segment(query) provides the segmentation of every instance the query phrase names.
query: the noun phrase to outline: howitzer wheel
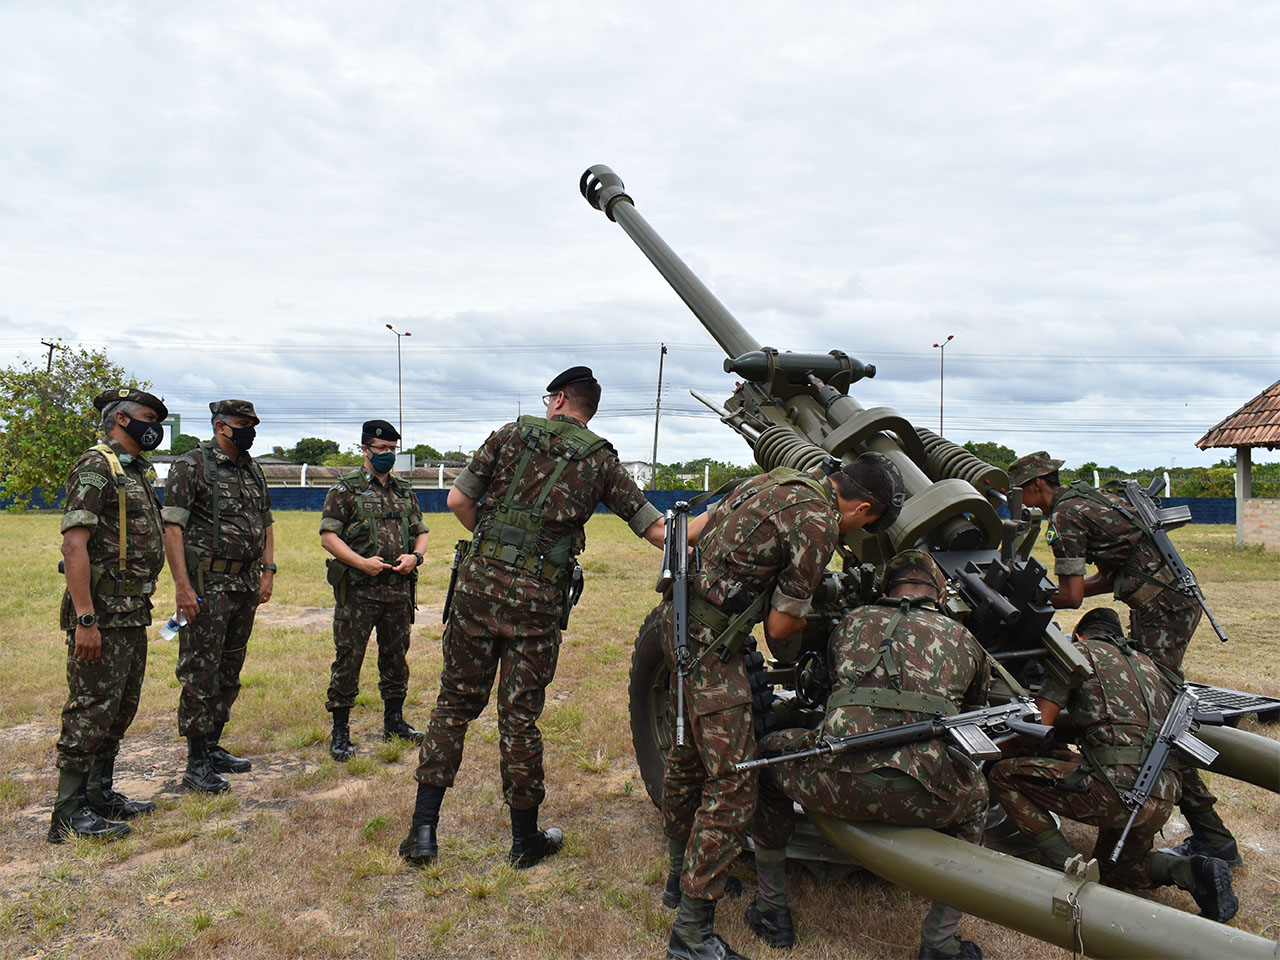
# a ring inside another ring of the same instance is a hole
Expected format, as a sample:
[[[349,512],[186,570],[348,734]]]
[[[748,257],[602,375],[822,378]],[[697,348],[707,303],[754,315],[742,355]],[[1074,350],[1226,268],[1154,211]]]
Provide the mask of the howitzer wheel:
[[[672,709],[671,675],[663,654],[661,639],[661,606],[651,611],[642,625],[634,644],[629,682],[629,711],[633,746],[641,778],[648,794],[656,806],[661,806],[664,764],[666,755],[673,741],[675,719]]]

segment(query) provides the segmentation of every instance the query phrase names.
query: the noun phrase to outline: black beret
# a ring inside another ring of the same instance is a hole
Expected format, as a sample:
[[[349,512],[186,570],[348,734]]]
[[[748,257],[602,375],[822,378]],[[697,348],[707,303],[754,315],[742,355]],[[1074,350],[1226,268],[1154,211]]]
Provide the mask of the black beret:
[[[565,370],[551,381],[546,388],[546,393],[555,393],[561,390],[568,384],[578,382],[595,380],[592,370],[588,367],[579,365]]]
[[[400,435],[393,425],[387,421],[379,419],[364,422],[362,429],[362,442],[366,443],[371,440],[376,439],[391,441],[396,441],[400,440]]]
[[[162,399],[135,387],[118,387],[106,389],[93,400],[94,407],[101,412],[110,404],[120,401],[127,401],[141,404],[150,408],[156,412],[158,420],[163,421],[168,417],[168,410]]]

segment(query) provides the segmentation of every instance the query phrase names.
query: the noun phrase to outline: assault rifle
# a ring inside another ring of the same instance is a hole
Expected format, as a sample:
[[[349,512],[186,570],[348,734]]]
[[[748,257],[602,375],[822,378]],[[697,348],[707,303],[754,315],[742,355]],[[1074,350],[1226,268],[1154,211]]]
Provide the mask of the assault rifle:
[[[1183,685],[1179,690],[1155,740],[1146,757],[1132,788],[1121,795],[1121,799],[1131,810],[1131,815],[1118,841],[1110,855],[1111,863],[1117,861],[1138,814],[1147,801],[1175,746],[1181,749],[1200,766],[1209,767],[1218,756],[1218,751],[1191,734],[1202,723],[1222,726],[1224,719],[1222,712],[1201,711],[1197,696],[1189,686]]]
[[[459,572],[460,563],[469,553],[472,541],[468,540],[459,540],[456,545],[454,557],[451,568],[450,578],[442,611],[442,623],[447,623],[452,604]]]
[[[1150,534],[1165,563],[1174,574],[1174,589],[1197,600],[1220,640],[1226,643],[1228,636],[1210,610],[1194,574],[1185,564],[1166,532],[1190,521],[1190,509],[1186,506],[1160,508],[1154,497],[1160,486],[1160,478],[1154,478],[1149,488],[1144,488],[1135,480],[1129,479],[1122,482],[1123,494],[1135,511],[1140,522]]]
[[[1052,737],[1052,728],[1039,723],[1040,712],[1034,700],[1018,698],[1005,704],[944,716],[937,714],[929,719],[856,734],[840,738],[825,738],[818,747],[737,763],[734,770],[742,772],[765,766],[815,757],[901,746],[949,736],[967,754],[975,760],[997,759],[1002,755],[996,741],[1022,734],[1045,742]]]
[[[675,744],[685,746],[683,682],[690,668],[690,657],[688,641],[689,621],[688,516],[690,505],[685,501],[679,501],[667,512],[661,574],[655,589],[662,594],[671,589],[673,646],[676,661],[677,705],[675,728]]]

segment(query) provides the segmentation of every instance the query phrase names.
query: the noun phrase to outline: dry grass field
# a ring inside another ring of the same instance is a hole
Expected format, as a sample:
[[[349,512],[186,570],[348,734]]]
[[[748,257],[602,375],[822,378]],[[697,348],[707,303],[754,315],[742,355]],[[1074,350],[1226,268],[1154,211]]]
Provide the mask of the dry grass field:
[[[529,957],[661,957],[670,920],[659,899],[666,857],[657,813],[646,796],[631,753],[625,697],[631,641],[650,605],[657,554],[612,517],[596,517],[590,524],[586,593],[567,634],[544,720],[549,791],[542,822],[566,828],[564,853],[531,871],[514,872],[505,863],[510,834],[497,774],[496,723],[492,706],[473,727],[457,788],[447,794],[441,824],[442,856],[424,873],[406,869],[395,855],[412,807],[414,750],[381,741],[375,664],[369,656],[352,725],[360,753],[346,766],[329,761],[324,700],[332,651],[329,588],[324,584],[316,514],[277,515],[277,594],[261,611],[244,673],[244,688],[224,739],[230,749],[254,759],[253,773],[233,777],[233,792],[212,799],[179,788],[186,753],[176,731],[175,643],[153,640],[141,710],[121,752],[117,780],[132,795],[154,799],[161,807],[120,843],[50,846],[44,840],[56,778],[52,750],[65,691],[64,647],[55,622],[60,593],[58,517],[36,514],[0,517],[0,957],[185,958],[224,957]],[[1186,659],[1190,678],[1280,696],[1280,558],[1254,550],[1236,550],[1228,527],[1191,527],[1176,535],[1233,641],[1222,646],[1203,625]],[[914,957],[923,901],[866,873],[839,882],[817,882],[799,867],[791,872],[800,940],[792,958]],[[1246,866],[1236,872],[1242,908],[1232,925],[1274,939],[1280,936],[1280,797],[1219,777],[1212,785],[1243,844]],[[453,541],[462,531],[452,516],[434,516],[410,661],[413,677],[405,715],[420,728],[427,721],[439,668],[440,612]],[[961,929],[993,958],[1058,956],[1058,949],[970,918]],[[741,900],[725,902],[719,927],[731,943],[756,957],[783,956],[756,944],[743,925]],[[1154,899],[1194,910],[1188,895],[1164,889]],[[156,611],[162,621],[173,607],[167,571]],[[1165,836],[1175,843],[1186,829],[1176,816]]]

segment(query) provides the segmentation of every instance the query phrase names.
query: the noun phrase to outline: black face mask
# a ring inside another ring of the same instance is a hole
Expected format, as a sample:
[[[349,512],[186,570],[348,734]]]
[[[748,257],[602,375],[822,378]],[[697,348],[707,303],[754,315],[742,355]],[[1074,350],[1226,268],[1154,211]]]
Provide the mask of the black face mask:
[[[253,425],[246,427],[230,427],[230,439],[237,449],[243,452],[250,449],[256,437],[256,429]]]
[[[131,417],[128,423],[124,425],[124,429],[143,451],[150,451],[155,449],[162,443],[164,434],[162,425],[157,422],[148,422]]]

